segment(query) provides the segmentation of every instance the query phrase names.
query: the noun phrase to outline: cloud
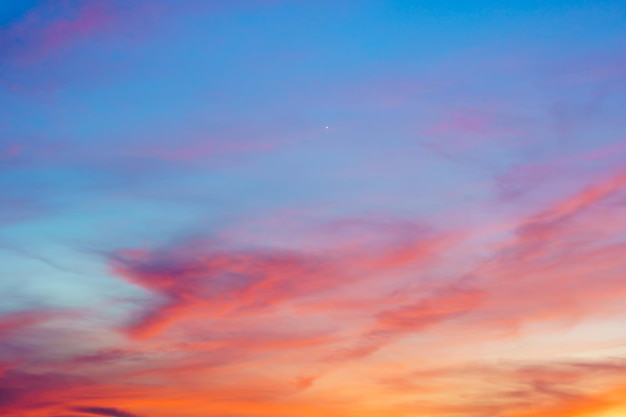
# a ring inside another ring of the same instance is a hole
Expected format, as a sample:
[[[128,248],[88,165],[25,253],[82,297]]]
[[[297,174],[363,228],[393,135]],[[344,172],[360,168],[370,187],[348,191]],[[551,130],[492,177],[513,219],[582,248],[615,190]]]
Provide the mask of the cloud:
[[[501,142],[512,137],[515,137],[521,133],[519,128],[513,126],[512,121],[508,120],[502,115],[494,114],[476,109],[449,111],[442,120],[436,123],[430,128],[426,129],[425,134],[430,137],[434,137],[441,141],[440,146],[448,146],[450,151],[457,153],[464,153],[494,142]]]
[[[425,232],[420,229],[407,234],[403,230],[388,241],[378,242],[373,247],[361,246],[320,250],[313,252],[266,249],[244,250],[222,249],[215,245],[190,242],[157,250],[120,250],[109,255],[113,273],[153,294],[127,327],[128,334],[138,339],[151,339],[176,324],[184,325],[199,320],[243,320],[254,315],[278,312],[283,308],[300,308],[304,314],[325,313],[343,304],[345,311],[358,317],[352,330],[353,338],[326,340],[331,352],[319,355],[321,373],[342,363],[363,359],[408,335],[426,332],[436,338],[443,329],[461,328],[507,335],[535,322],[566,322],[613,309],[626,289],[620,274],[625,266],[618,254],[624,250],[624,244],[612,240],[617,230],[604,226],[597,210],[602,210],[602,204],[619,194],[626,185],[626,176],[618,171],[611,177],[596,182],[571,196],[560,200],[514,224],[510,238],[498,244],[487,261],[478,259],[471,272],[410,289],[399,298],[393,295],[392,288],[369,299],[380,278],[395,270],[395,289],[408,283],[399,277],[423,273],[431,267],[441,268],[439,252],[447,251],[452,258],[463,255],[464,232],[450,235]],[[346,288],[359,288],[352,297],[343,295]],[[308,375],[300,385],[309,386],[315,377]],[[619,217],[619,209],[608,207],[608,214]]]
[[[626,186],[622,173],[618,172],[511,224],[510,233],[493,247],[489,260],[475,259],[470,273],[427,279],[429,271],[442,269],[452,259],[467,261],[468,231],[444,233],[425,227],[412,228],[392,222],[367,224],[366,220],[333,222],[324,230],[331,234],[318,249],[252,248],[209,240],[186,240],[154,249],[122,249],[106,254],[113,275],[147,292],[124,329],[134,340],[121,340],[116,348],[75,353],[59,359],[41,352],[55,372],[42,373],[19,363],[5,370],[4,412],[13,412],[49,402],[45,409],[60,415],[64,410],[106,416],[132,416],[128,410],[149,410],[160,404],[159,398],[177,399],[192,408],[192,396],[199,392],[216,403],[203,409],[221,410],[228,404],[238,411],[259,400],[263,409],[272,410],[285,404],[278,398],[306,389],[309,396],[332,381],[330,374],[380,360],[374,353],[399,346],[407,336],[427,334],[431,344],[444,346],[450,334],[466,335],[468,347],[479,339],[537,322],[551,322],[610,311],[626,292],[621,273],[623,244],[612,240],[618,230],[603,223],[621,217],[620,205],[608,205]],[[396,395],[410,395],[416,388],[425,392],[445,392],[446,381],[456,381],[447,392],[457,392],[471,382],[480,381],[466,401],[422,403],[414,409],[435,415],[469,416],[494,415],[530,417],[522,407],[558,416],[574,410],[605,410],[620,390],[618,374],[624,365],[617,362],[593,363],[588,362],[482,370],[455,370],[413,376],[420,384],[395,378]],[[172,385],[188,387],[189,398],[181,399],[167,388]],[[241,384],[240,377],[253,369],[260,371],[236,390],[226,383]],[[51,384],[29,385],[22,382],[40,375]],[[83,405],[104,398],[117,408]],[[9,330],[29,321],[15,317],[6,326]],[[597,387],[580,377],[586,373],[597,376]],[[291,403],[291,410],[305,409],[305,403]],[[494,393],[492,399],[479,396],[486,392]],[[255,385],[263,376],[265,389]],[[120,402],[120,392],[129,392]]]
[[[459,317],[480,307],[484,292],[476,289],[453,286],[438,290],[435,294],[428,296],[412,305],[405,305],[395,309],[384,311],[378,315],[377,323],[373,330],[374,332],[378,331],[391,332],[397,331],[402,332],[408,332],[419,331],[433,325]]]
[[[619,304],[625,293],[622,227],[626,222],[619,200],[626,187],[626,178],[621,170],[595,181],[570,196],[557,199],[535,213],[507,223],[507,232],[496,241],[475,249],[472,242],[482,239],[483,228],[445,232],[400,222],[368,222],[364,219],[336,221],[317,229],[328,234],[315,249],[298,247],[256,247],[213,240],[189,239],[154,248],[120,249],[104,254],[114,276],[146,292],[128,312],[122,328],[131,338],[112,348],[54,356],[48,342],[25,359],[40,355],[39,366],[49,367],[45,372],[25,362],[6,365],[5,410],[29,409],[35,403],[51,403],[47,411],[88,409],[121,412],[135,409],[135,397],[156,405],[160,396],[172,398],[168,385],[187,386],[193,393],[204,392],[224,407],[230,395],[244,398],[262,396],[269,410],[281,401],[276,398],[305,389],[314,392],[332,381],[331,374],[374,363],[384,356],[383,348],[396,349],[410,336],[427,335],[431,346],[445,346],[452,334],[465,338],[469,348],[480,340],[513,333],[537,323],[569,323],[625,310]],[[475,415],[516,413],[525,404],[538,404],[536,408],[557,414],[592,407],[596,392],[578,379],[585,366],[600,379],[597,396],[611,403],[621,388],[613,370],[621,364],[585,364],[535,368],[521,367],[502,375],[484,371],[483,376],[506,379],[507,383],[480,385],[482,392],[495,392],[502,404],[480,399],[449,405],[421,403],[419,410],[436,415]],[[267,392],[256,386],[257,378],[238,390],[220,385],[223,377],[232,383],[251,369],[258,369],[266,380]],[[18,376],[39,375],[65,382],[25,389]],[[25,315],[5,319],[6,334],[31,324]],[[420,381],[426,391],[440,389],[436,376],[431,375]],[[118,408],[83,406],[104,397]],[[136,388],[125,401],[115,402],[130,385]],[[396,379],[396,385],[411,390],[414,384]],[[578,408],[563,406],[568,400]],[[61,395],[55,387],[67,387]],[[272,377],[264,375],[271,367]]]
[[[0,411],[10,414],[25,410],[46,407],[61,403],[67,398],[81,391],[88,390],[93,386],[93,382],[87,378],[52,372],[31,372],[19,370],[7,370],[0,377]]]
[[[618,127],[611,119],[606,117],[612,98],[625,90],[626,61],[620,51],[609,53],[605,51],[595,51],[590,53],[552,65],[545,74],[541,86],[548,92],[550,100],[549,115],[551,123],[561,145],[569,145],[580,141],[596,130],[598,126],[609,127]]]
[[[419,391],[426,391],[426,396],[446,387],[454,386],[466,392],[465,396],[450,400],[446,403],[436,403],[427,400],[416,403],[407,403],[406,407],[418,411],[435,415],[470,416],[496,415],[509,417],[562,416],[583,415],[606,412],[621,404],[616,394],[626,389],[626,382],[623,378],[624,366],[624,359],[605,359],[593,361],[575,361],[523,363],[508,362],[479,364],[467,364],[448,368],[419,370],[413,373],[405,374],[402,378],[384,379],[379,382],[387,389],[401,390],[410,396],[422,397]],[[420,382],[416,385],[408,383],[415,380]]]
[[[57,50],[68,46],[76,42],[111,29],[111,25],[114,23],[116,11],[113,2],[97,0],[74,2],[71,7],[68,2],[45,2],[41,5],[34,8],[20,20],[0,32],[0,48],[3,52],[3,60],[23,65],[37,61]]]
[[[484,263],[476,262],[469,273],[443,281],[429,290],[421,289],[409,291],[401,304],[392,299],[386,303],[380,299],[361,306],[373,319],[373,323],[346,347],[337,350],[324,358],[318,372],[306,377],[312,380],[342,364],[365,358],[385,347],[413,334],[428,334],[431,340],[442,339],[439,343],[446,344],[446,332],[457,331],[464,333],[507,336],[535,323],[564,323],[570,326],[590,316],[600,317],[620,311],[626,313],[620,303],[626,292],[626,284],[623,279],[626,262],[620,255],[626,248],[620,237],[622,229],[611,222],[617,221],[626,224],[626,218],[621,212],[620,206],[604,206],[606,202],[626,190],[626,176],[621,172],[616,172],[612,176],[599,180],[569,197],[560,199],[537,213],[516,222],[512,230],[512,238],[495,247],[490,257]],[[460,250],[459,246],[453,246],[451,251]],[[385,308],[375,310],[373,304]]]
[[[0,338],[3,334],[7,334],[14,331],[33,326],[49,320],[52,316],[51,311],[37,310],[26,310],[22,311],[16,311],[0,313]]]
[[[207,315],[235,314],[240,311],[267,309],[285,300],[306,295],[339,284],[333,280],[329,267],[314,256],[307,257],[296,252],[280,251],[223,251],[210,249],[205,252],[197,248],[183,246],[161,251],[140,254],[120,251],[112,255],[111,259],[114,272],[130,282],[154,293],[158,298],[153,308],[149,309],[128,331],[136,337],[144,337],[158,333],[169,324],[189,315],[194,311],[205,310]]]
[[[105,407],[75,407],[71,409],[74,411],[90,414],[101,416],[110,417],[138,417],[138,415],[115,408]]]
[[[133,34],[125,40],[135,40],[143,35],[142,31],[134,30],[138,24],[145,31],[149,19],[160,18],[178,13],[218,12],[255,6],[268,6],[276,3],[271,1],[256,1],[224,6],[218,2],[212,1],[201,2],[189,1],[182,2],[175,7],[163,1],[136,1],[131,4],[126,2],[115,0],[80,0],[72,2],[45,0],[37,4],[21,18],[0,29],[0,50],[2,57],[0,64],[9,64],[17,66],[26,66],[37,63],[61,51],[72,47],[96,36],[114,34],[125,31]]]
[[[221,249],[215,245],[191,241],[185,244],[154,250],[121,250],[111,253],[110,260],[113,273],[153,294],[148,306],[134,321],[128,329],[129,334],[136,338],[153,337],[175,322],[196,316],[210,318],[243,316],[271,311],[280,307],[306,301],[316,304],[316,299],[321,299],[333,292],[377,278],[378,274],[399,268],[421,268],[438,257],[437,252],[457,241],[459,237],[419,232],[417,237],[402,231],[398,235],[392,234],[392,242],[344,248],[333,246],[315,251],[305,251],[267,248],[242,250],[232,249]]]

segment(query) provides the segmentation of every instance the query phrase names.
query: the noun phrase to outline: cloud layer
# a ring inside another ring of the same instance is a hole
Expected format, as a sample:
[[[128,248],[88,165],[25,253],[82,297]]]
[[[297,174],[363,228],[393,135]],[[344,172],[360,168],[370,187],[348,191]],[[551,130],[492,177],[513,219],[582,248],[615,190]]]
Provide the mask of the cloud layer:
[[[626,310],[626,152],[624,34],[622,3],[558,2],[546,9],[516,2],[504,6],[416,5],[401,1],[325,2],[248,1],[119,2],[121,1],[37,1],[0,16],[0,246],[0,415],[35,417],[310,417],[616,417],[626,413],[626,343],[622,331]]]

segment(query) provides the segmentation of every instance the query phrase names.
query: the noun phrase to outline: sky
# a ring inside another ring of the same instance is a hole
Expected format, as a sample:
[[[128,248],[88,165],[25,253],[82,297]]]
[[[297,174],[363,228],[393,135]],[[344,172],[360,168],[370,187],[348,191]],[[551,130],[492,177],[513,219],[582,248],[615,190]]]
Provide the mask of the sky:
[[[363,0],[5,0],[0,3],[0,416],[15,417],[618,417],[626,415],[626,5],[623,1]]]

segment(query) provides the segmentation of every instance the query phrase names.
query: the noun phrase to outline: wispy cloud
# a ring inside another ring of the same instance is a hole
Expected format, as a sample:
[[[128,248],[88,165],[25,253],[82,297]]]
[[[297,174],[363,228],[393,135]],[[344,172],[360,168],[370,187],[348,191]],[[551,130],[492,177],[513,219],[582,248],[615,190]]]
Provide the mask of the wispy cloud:
[[[75,411],[95,415],[109,417],[137,417],[137,415],[119,409],[106,407],[75,407],[71,410]]]

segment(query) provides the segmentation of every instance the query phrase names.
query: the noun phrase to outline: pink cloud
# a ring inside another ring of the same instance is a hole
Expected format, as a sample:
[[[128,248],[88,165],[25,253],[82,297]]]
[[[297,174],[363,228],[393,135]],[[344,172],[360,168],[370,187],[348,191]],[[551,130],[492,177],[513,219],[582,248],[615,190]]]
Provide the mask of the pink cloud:
[[[97,36],[111,34],[121,29],[132,30],[139,23],[146,23],[146,18],[159,18],[179,12],[188,13],[196,13],[201,10],[211,12],[229,10],[232,6],[225,6],[216,1],[196,2],[184,2],[174,8],[166,2],[142,0],[131,2],[99,0],[57,1],[46,0],[35,7],[20,20],[0,32],[0,48],[4,53],[3,59],[18,65],[29,65],[51,56],[60,51],[80,43],[87,39]],[[267,1],[256,1],[243,5],[236,5],[233,7],[270,6],[277,2]],[[139,32],[132,32],[133,36],[128,39],[141,38],[143,34]]]
[[[14,158],[18,156],[24,151],[24,147],[19,145],[12,145],[5,148],[4,155],[6,159]]]
[[[606,221],[626,221],[617,208],[607,208],[609,215],[599,216],[602,204],[626,188],[626,175],[619,173],[596,183],[567,198],[563,198],[514,225],[512,238],[498,245],[490,260],[478,264],[471,273],[422,286],[411,287],[399,298],[393,293],[410,282],[402,276],[423,273],[441,265],[440,251],[450,252],[450,257],[461,256],[465,233],[457,235],[435,234],[418,231],[417,238],[408,239],[404,232],[387,242],[378,242],[373,246],[336,246],[314,252],[263,250],[226,250],[200,244],[176,246],[154,251],[115,252],[111,258],[113,273],[152,293],[145,308],[135,317],[128,330],[135,338],[152,338],[172,326],[201,318],[222,320],[229,317],[243,318],[289,306],[302,309],[302,314],[317,314],[342,308],[347,315],[351,310],[355,315],[353,332],[357,337],[341,351],[320,356],[323,363],[332,364],[362,358],[410,334],[425,332],[436,336],[440,329],[460,326],[503,334],[535,322],[560,322],[612,310],[626,290],[620,273],[626,266],[618,254],[624,250],[623,244],[611,241],[617,230],[606,226]],[[397,275],[381,293],[383,277],[392,271]]]
[[[11,312],[0,315],[0,336],[18,330],[38,324],[47,320],[51,317],[48,312],[33,310],[27,310],[29,311],[15,312]]]
[[[210,243],[193,241],[186,244],[153,251],[144,249],[124,250],[113,253],[111,257],[112,272],[130,283],[145,289],[153,294],[146,309],[136,317],[128,330],[131,335],[141,338],[154,336],[176,322],[199,316],[209,318],[246,316],[288,305],[299,306],[310,312],[333,305],[324,301],[352,286],[367,286],[368,282],[378,280],[380,274],[398,269],[417,270],[429,268],[438,257],[439,252],[459,241],[459,235],[403,231],[391,224],[388,229],[393,231],[386,242],[369,242],[354,246],[339,242],[332,243],[327,247],[312,251],[268,249],[243,250],[221,249]],[[365,287],[358,292],[369,292]]]
[[[66,2],[47,2],[28,13],[22,20],[0,33],[0,43],[7,52],[4,59],[9,59],[18,64],[29,64],[39,60],[62,48],[67,47],[76,42],[111,29],[115,21],[116,11],[114,7],[114,3],[101,0],[86,2],[79,2],[77,7]]]

